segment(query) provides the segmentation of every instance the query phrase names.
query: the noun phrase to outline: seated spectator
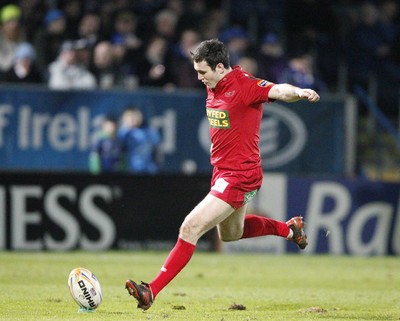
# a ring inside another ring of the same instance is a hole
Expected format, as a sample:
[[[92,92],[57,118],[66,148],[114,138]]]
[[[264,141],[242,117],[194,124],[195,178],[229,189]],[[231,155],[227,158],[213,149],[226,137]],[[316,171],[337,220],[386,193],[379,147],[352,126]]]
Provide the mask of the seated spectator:
[[[3,73],[7,71],[12,67],[14,60],[15,51],[18,43],[25,40],[25,34],[22,25],[20,21],[21,17],[21,10],[17,5],[10,4],[3,7],[0,12],[0,20],[1,24],[0,37],[0,73]]]
[[[162,87],[168,90],[174,88],[173,79],[172,80],[171,70],[170,70],[166,60],[167,50],[167,43],[166,39],[160,36],[157,36],[150,40],[150,41],[146,48],[145,52],[142,57],[139,58],[137,68],[137,74],[139,78],[139,84],[142,86],[149,86]]]
[[[102,89],[109,89],[116,86],[120,87],[124,86],[125,82],[125,78],[123,74],[119,69],[119,65],[114,57],[111,42],[107,41],[101,41],[95,46],[93,54],[93,60],[92,71],[96,78],[98,87]]]
[[[380,19],[382,26],[383,32],[388,42],[393,43],[397,35],[400,30],[400,3],[396,0],[385,0],[380,3],[379,7],[380,15]]]
[[[335,13],[335,3],[342,2],[352,2],[353,6],[357,0],[347,1],[315,0],[296,0],[294,1],[285,1],[284,5],[285,9],[284,15],[282,20],[285,27],[285,33],[287,37],[286,48],[287,52],[310,52],[316,49],[321,41],[325,43],[324,37],[336,43],[338,42],[339,28],[337,17]]]
[[[37,56],[37,65],[43,76],[47,78],[48,76],[48,65],[56,59],[59,53],[59,49],[64,41],[66,40],[65,36],[66,26],[66,20],[63,12],[57,9],[53,9],[48,11],[45,17],[44,22],[44,27],[38,29],[34,36],[33,43]]]
[[[238,64],[242,69],[251,75],[256,77],[260,77],[257,75],[259,74],[258,69],[258,64],[256,59],[252,57],[248,56],[244,56],[239,59]]]
[[[236,27],[229,28],[223,31],[220,35],[220,40],[225,43],[229,52],[230,56],[231,65],[237,65],[239,58],[247,54],[247,50],[249,49],[250,42],[247,34],[243,28],[238,26],[234,26]]]
[[[302,88],[310,88],[315,90],[319,92],[323,92],[327,90],[326,85],[315,73],[314,68],[314,60],[312,55],[307,53],[300,53],[290,58],[288,67],[280,82],[284,82],[289,83]]]
[[[182,5],[184,6],[184,9],[179,16],[177,25],[176,30],[195,29],[199,28],[204,24],[208,24],[205,21],[210,11],[210,8],[207,8],[207,5],[205,1],[182,1]]]
[[[161,140],[160,134],[156,130],[145,124],[142,112],[138,108],[128,107],[122,115],[121,126],[118,132],[118,137],[122,140],[124,148],[127,154],[128,171],[137,174],[154,174],[158,172],[160,164],[159,155],[159,147]]]
[[[260,50],[257,56],[257,60],[259,68],[259,72],[258,76],[263,79],[266,79],[272,82],[278,83],[282,77],[288,67],[288,59],[285,53],[282,43],[279,38],[277,34],[273,33],[267,33],[263,38]]]
[[[65,35],[65,39],[78,39],[79,37],[78,31],[83,12],[87,10],[85,6],[88,3],[93,3],[93,1],[71,0],[57,0],[58,8],[65,14],[66,26]]]
[[[82,67],[88,69],[88,70],[91,68],[93,52],[93,48],[91,43],[85,38],[83,38],[73,41],[73,46],[76,52],[76,55],[77,61]]]
[[[124,11],[119,13],[118,13],[114,23],[114,29],[111,36],[111,42],[113,46],[113,54],[115,60],[119,66],[119,69],[125,79],[134,78],[136,74],[137,61],[143,50],[143,41],[136,35],[137,21],[136,17],[131,11]],[[132,87],[130,84],[128,87]]]
[[[168,41],[168,45],[173,44],[177,39],[177,35],[176,30],[179,17],[177,13],[176,13],[170,9],[163,9],[158,12],[154,18],[154,31],[153,35],[159,35],[163,37]]]
[[[118,14],[115,20],[114,27],[114,32],[111,37],[111,43],[116,44],[123,45],[128,52],[128,56],[132,58],[136,56],[141,49],[143,45],[142,40],[136,35],[137,21],[136,17],[133,13],[128,11],[129,12],[122,12]]]
[[[35,60],[36,56],[34,49],[32,45],[26,42],[21,42],[16,48],[15,54],[14,63],[12,67],[9,71],[5,73],[3,80],[4,82],[17,83],[34,83],[38,84],[43,82],[42,76],[35,64]]]
[[[352,86],[356,83],[367,86],[370,74],[380,70],[390,56],[390,52],[392,41],[386,33],[380,18],[380,14],[378,8],[373,2],[365,1],[361,6],[359,21],[349,36],[348,43],[348,59],[350,80]]]
[[[121,140],[117,136],[117,130],[118,126],[117,121],[113,116],[106,116],[102,123],[100,132],[93,145],[89,157],[89,168],[92,174],[118,172],[123,170],[123,148]]]
[[[71,89],[92,89],[96,88],[96,79],[92,73],[85,68],[77,61],[76,50],[74,47],[74,42],[70,41],[66,41],[62,44],[58,58],[50,64],[48,69],[49,73],[48,85],[50,89],[66,90]]]
[[[89,12],[84,14],[79,23],[78,32],[78,36],[77,38],[85,40],[89,47],[93,48],[97,42],[101,40],[101,33],[100,35],[101,27],[101,23],[100,18],[98,14],[93,12]]]
[[[199,82],[193,70],[193,63],[191,53],[190,53],[200,41],[200,35],[196,30],[188,29],[183,31],[177,44],[175,44],[172,48],[168,58],[168,64],[171,68],[171,72],[173,77],[173,81],[176,86],[180,88],[202,88],[205,86],[200,82]]]
[[[43,22],[43,18],[47,10],[47,7],[45,2],[41,0],[19,0],[13,2],[18,2],[18,5],[21,10],[22,14],[21,18],[23,22],[23,26],[25,34],[25,40],[32,43],[35,32],[42,26]]]
[[[225,10],[217,8],[214,8],[208,12],[205,18],[200,25],[198,25],[199,30],[202,35],[204,39],[209,39],[218,38],[220,30],[222,29],[226,22],[227,18],[227,14]]]

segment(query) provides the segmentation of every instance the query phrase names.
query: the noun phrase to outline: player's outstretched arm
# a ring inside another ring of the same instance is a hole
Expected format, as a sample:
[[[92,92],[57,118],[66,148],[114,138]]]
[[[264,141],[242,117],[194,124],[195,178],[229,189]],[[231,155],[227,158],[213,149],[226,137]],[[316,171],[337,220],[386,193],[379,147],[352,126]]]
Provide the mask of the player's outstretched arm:
[[[301,88],[288,84],[276,84],[270,89],[269,94],[269,98],[272,99],[279,100],[287,102],[295,102],[299,100],[306,100],[313,103],[319,101],[320,97],[317,92],[311,89],[305,88],[306,89]]]

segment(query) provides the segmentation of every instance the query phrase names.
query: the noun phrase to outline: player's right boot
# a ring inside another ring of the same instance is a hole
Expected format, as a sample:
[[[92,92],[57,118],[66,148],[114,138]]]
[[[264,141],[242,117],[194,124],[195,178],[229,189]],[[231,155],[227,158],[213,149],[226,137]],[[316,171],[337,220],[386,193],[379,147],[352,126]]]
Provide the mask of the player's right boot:
[[[141,284],[137,284],[133,281],[131,280],[127,280],[125,286],[131,296],[132,296],[138,301],[137,308],[141,308],[142,310],[146,310],[150,308],[153,302],[153,295],[150,287],[149,284],[145,283],[146,282],[141,282]]]
[[[290,240],[297,244],[300,249],[305,249],[308,244],[307,240],[307,236],[303,230],[304,224],[303,220],[301,216],[297,216],[299,217],[294,217],[287,221],[286,223],[289,228],[293,231],[293,236],[288,240]]]

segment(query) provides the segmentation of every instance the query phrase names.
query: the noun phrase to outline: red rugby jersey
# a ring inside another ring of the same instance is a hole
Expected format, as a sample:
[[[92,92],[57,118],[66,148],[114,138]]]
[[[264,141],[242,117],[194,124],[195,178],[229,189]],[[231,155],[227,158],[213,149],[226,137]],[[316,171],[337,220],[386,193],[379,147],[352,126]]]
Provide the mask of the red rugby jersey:
[[[207,86],[208,96],[206,100],[206,111],[210,126],[210,135],[212,144],[211,149],[211,164],[221,169],[238,170],[247,170],[255,168],[261,165],[261,160],[259,148],[259,144],[260,124],[263,112],[262,103],[272,101],[268,99],[269,90],[274,84],[265,80],[256,78],[242,70],[239,66],[235,66],[232,71],[219,81],[213,91]]]

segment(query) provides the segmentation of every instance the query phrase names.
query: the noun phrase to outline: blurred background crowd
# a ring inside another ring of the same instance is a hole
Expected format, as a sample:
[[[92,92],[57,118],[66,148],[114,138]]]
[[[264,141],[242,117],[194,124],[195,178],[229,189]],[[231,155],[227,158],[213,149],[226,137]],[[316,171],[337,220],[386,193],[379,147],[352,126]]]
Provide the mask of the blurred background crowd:
[[[33,0],[1,1],[0,16],[1,27],[0,38],[0,82],[5,83],[33,83],[45,85],[52,89],[105,89],[118,87],[132,89],[142,86],[158,87],[169,91],[178,88],[202,88],[202,83],[197,80],[190,58],[190,50],[203,39],[218,38],[226,43],[230,52],[232,65],[240,64],[242,68],[259,77],[275,82],[289,82],[302,87],[311,87],[321,92],[336,93],[352,92],[354,84],[361,85],[372,94],[389,117],[397,117],[399,101],[400,75],[400,27],[399,2],[395,0],[368,1],[362,0],[271,0],[267,1],[213,0]]]

